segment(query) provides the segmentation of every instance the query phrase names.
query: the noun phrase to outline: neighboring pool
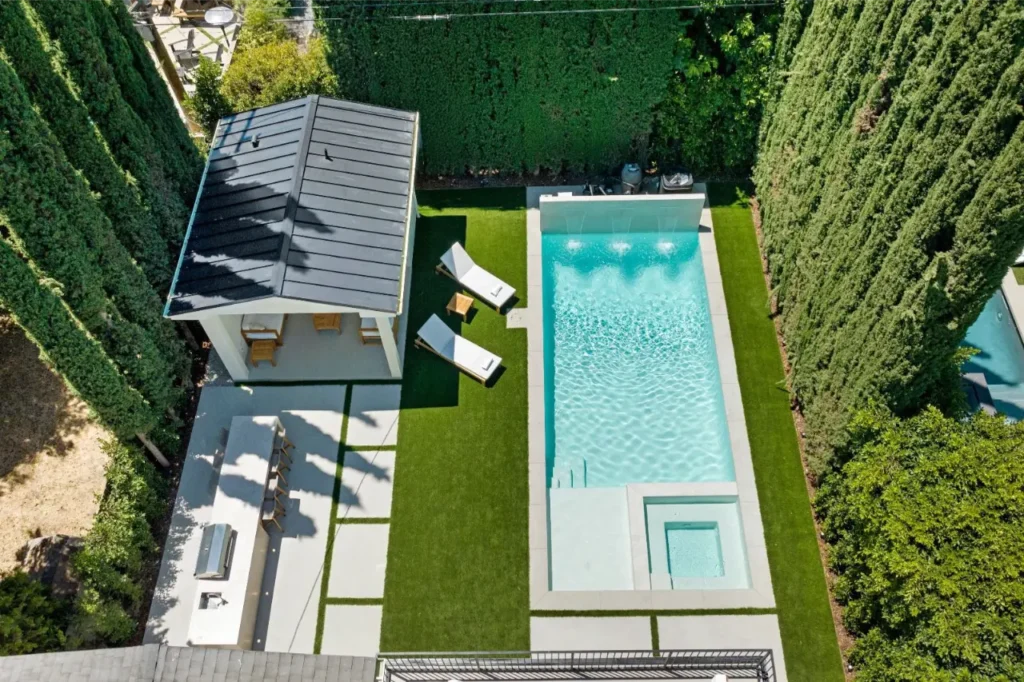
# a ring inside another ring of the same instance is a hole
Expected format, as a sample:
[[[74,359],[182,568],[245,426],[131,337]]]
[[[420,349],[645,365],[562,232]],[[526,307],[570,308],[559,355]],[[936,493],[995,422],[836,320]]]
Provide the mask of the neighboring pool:
[[[726,483],[736,480],[709,300],[696,224],[680,226],[678,204],[635,201],[609,206],[579,204],[563,207],[541,235],[543,303],[545,420],[549,526],[549,577],[551,589],[573,591],[646,589],[729,589],[748,584],[745,558],[737,500],[717,506],[727,520],[724,532],[718,520],[674,515],[670,525],[657,525],[657,547],[651,550],[651,587],[634,587],[635,568],[642,561],[631,542],[627,486],[634,484]],[[676,500],[685,513],[698,513],[704,508]]]
[[[696,229],[667,232],[633,231],[618,235],[610,231],[570,235],[545,232],[542,237],[545,348],[549,487],[576,488],[622,486],[628,483],[732,481],[734,474],[720,378]]]
[[[994,405],[999,412],[1016,420],[1024,419],[1024,346],[1001,289],[996,294],[989,300],[978,319],[968,331],[963,345],[979,348],[979,352],[961,369],[965,373],[984,373]]]

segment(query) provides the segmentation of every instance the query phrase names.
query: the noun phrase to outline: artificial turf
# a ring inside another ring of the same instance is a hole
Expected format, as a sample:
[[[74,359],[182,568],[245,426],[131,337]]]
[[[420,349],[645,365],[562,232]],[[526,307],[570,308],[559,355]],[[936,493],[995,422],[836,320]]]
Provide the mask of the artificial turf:
[[[462,241],[475,261],[515,287],[523,307],[526,295],[525,192],[521,189],[417,192],[422,216],[417,222],[410,304],[410,330],[416,330],[432,313],[441,316],[455,331],[503,358],[504,372],[491,387],[484,387],[437,357],[413,347],[411,332],[406,350],[380,651],[473,651],[529,649],[529,633],[526,330],[506,328],[506,318],[479,303],[468,324],[445,314],[445,306],[457,286],[453,281],[434,273],[434,267],[453,242]]]
[[[792,682],[826,682],[843,680],[842,664],[828,600],[827,589],[816,538],[782,364],[773,323],[769,316],[768,296],[746,190],[738,185],[712,184],[709,192],[717,251],[721,269],[755,473],[788,678]]]

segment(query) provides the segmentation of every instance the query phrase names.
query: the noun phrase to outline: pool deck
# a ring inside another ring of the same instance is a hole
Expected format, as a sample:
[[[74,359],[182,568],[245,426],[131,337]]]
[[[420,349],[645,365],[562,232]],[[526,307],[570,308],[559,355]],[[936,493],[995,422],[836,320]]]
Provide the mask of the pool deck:
[[[549,561],[549,539],[544,372],[543,301],[540,197],[575,191],[578,187],[527,187],[527,278],[529,307],[509,321],[509,326],[528,328],[528,400],[530,603],[533,610],[723,609],[746,608],[771,608],[775,605],[752,462],[713,227],[705,186],[697,183],[689,197],[704,196],[698,239],[707,290],[735,471],[735,483],[728,484],[738,498],[750,576],[750,589],[685,590],[651,589],[650,581],[635,583],[633,590],[560,591],[551,589]],[[629,518],[634,575],[648,575],[643,496],[721,495],[720,484],[683,483],[626,485],[627,495],[632,490]],[[596,201],[679,200],[679,195],[641,195],[624,197],[585,197]]]

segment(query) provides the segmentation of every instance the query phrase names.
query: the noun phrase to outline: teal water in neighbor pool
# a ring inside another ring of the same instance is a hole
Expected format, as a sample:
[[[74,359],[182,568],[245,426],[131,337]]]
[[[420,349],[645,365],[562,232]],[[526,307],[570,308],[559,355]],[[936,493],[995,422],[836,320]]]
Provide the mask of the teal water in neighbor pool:
[[[548,462],[550,487],[602,487],[644,482],[698,482],[734,480],[733,463],[697,231],[693,229],[672,232],[588,233],[573,235],[545,233],[542,238],[544,288]]]
[[[984,373],[995,407],[1000,413],[1017,420],[1024,418],[1024,347],[1002,291],[998,292],[989,300],[978,319],[968,331],[963,345],[975,347],[980,351],[961,369],[965,373]]]

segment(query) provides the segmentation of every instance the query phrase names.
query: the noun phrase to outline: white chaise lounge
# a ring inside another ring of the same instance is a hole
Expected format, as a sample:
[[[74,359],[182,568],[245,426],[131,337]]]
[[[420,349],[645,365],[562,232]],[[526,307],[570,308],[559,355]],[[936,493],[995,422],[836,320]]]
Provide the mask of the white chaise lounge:
[[[502,359],[452,331],[445,322],[435,314],[430,317],[417,333],[415,341],[416,346],[432,352],[451,363],[482,383],[486,383],[494,374],[500,365]]]
[[[486,303],[499,310],[510,300],[515,293],[515,289],[475,263],[460,243],[456,242],[441,258],[441,262],[435,269],[440,273],[449,276]]]

